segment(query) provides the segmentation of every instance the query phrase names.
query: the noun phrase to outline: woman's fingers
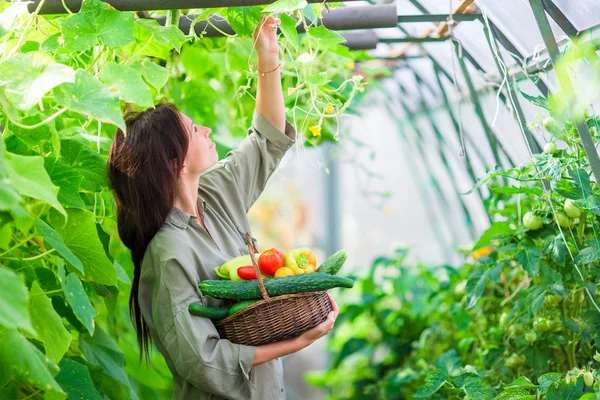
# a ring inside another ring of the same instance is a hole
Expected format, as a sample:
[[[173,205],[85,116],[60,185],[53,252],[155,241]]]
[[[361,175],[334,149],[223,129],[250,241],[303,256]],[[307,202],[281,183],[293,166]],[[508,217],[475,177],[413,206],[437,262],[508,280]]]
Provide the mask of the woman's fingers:
[[[332,307],[332,312],[333,310],[335,319],[337,319],[337,317],[339,313],[339,308],[337,304],[333,298],[329,293],[330,292],[326,292],[328,296]]]

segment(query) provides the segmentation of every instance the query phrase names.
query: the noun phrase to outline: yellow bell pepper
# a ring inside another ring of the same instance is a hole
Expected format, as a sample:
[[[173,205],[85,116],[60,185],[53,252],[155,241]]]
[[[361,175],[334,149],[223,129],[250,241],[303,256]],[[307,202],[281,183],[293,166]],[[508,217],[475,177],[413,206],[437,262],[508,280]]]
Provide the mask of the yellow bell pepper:
[[[314,272],[316,269],[316,258],[308,248],[297,248],[285,254],[284,258],[285,260],[285,265],[283,266],[290,268],[296,274],[302,274]]]

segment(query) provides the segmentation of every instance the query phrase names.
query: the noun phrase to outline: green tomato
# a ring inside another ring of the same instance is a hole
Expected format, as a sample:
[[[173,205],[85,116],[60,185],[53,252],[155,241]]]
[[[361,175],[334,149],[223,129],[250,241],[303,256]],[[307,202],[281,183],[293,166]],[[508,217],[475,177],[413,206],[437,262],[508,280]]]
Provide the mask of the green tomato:
[[[539,316],[534,323],[534,328],[538,331],[543,333],[546,332],[550,331],[552,329],[552,325],[551,322],[544,318],[540,317]]]
[[[567,199],[564,204],[564,211],[566,215],[570,218],[579,218],[581,214],[581,210],[577,207],[571,199]]]
[[[504,327],[504,326],[506,323],[508,318],[508,314],[505,312],[504,312],[500,315],[499,319],[499,323],[500,327]]]
[[[537,337],[536,333],[533,331],[529,331],[531,332],[526,333],[525,338],[529,343],[532,343],[536,341]]]
[[[543,221],[541,217],[537,216],[534,212],[530,211],[523,216],[523,224],[527,229],[532,230],[536,230],[540,229],[543,225]]]
[[[594,377],[592,373],[593,372],[588,371],[584,373],[584,379],[585,385],[589,387],[593,386],[594,382]]]
[[[562,212],[557,212],[556,215],[556,221],[560,226],[564,228],[568,228],[572,226],[572,222],[566,214]]]
[[[549,131],[551,131],[555,129],[556,125],[556,120],[552,117],[547,117],[542,120],[542,125],[545,126],[543,127]]]
[[[547,154],[555,154],[558,150],[556,143],[552,142],[548,143],[544,146],[544,153]]]
[[[526,359],[525,356],[516,354],[517,353],[514,353],[504,361],[507,368],[512,369],[518,369],[518,368],[526,363]]]

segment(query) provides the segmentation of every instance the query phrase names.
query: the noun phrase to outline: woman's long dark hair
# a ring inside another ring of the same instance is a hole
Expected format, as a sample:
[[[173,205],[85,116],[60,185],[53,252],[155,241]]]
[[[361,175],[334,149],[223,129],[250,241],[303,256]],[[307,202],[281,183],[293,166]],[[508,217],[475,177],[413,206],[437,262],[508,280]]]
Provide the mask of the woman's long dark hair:
[[[176,107],[171,104],[162,104],[141,112],[129,112],[125,114],[126,132],[118,129],[112,142],[108,159],[107,172],[111,188],[116,196],[118,233],[126,247],[130,249],[134,268],[132,287],[129,302],[130,316],[135,329],[140,350],[140,363],[144,355],[149,359],[149,348],[152,341],[148,326],[142,318],[138,298],[141,262],[148,244],[162,226],[173,206],[179,176],[188,149],[189,139]]]

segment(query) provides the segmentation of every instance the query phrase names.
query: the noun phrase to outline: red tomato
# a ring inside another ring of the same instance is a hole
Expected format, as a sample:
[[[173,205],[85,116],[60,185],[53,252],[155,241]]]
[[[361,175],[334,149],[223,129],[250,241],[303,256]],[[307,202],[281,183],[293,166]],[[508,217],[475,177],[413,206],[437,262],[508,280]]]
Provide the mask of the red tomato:
[[[253,266],[242,266],[237,269],[237,272],[240,278],[247,280],[257,279],[257,277]]]
[[[268,275],[274,275],[276,271],[285,265],[284,255],[279,249],[273,248],[265,251],[261,254],[258,260],[258,265],[261,271]]]

